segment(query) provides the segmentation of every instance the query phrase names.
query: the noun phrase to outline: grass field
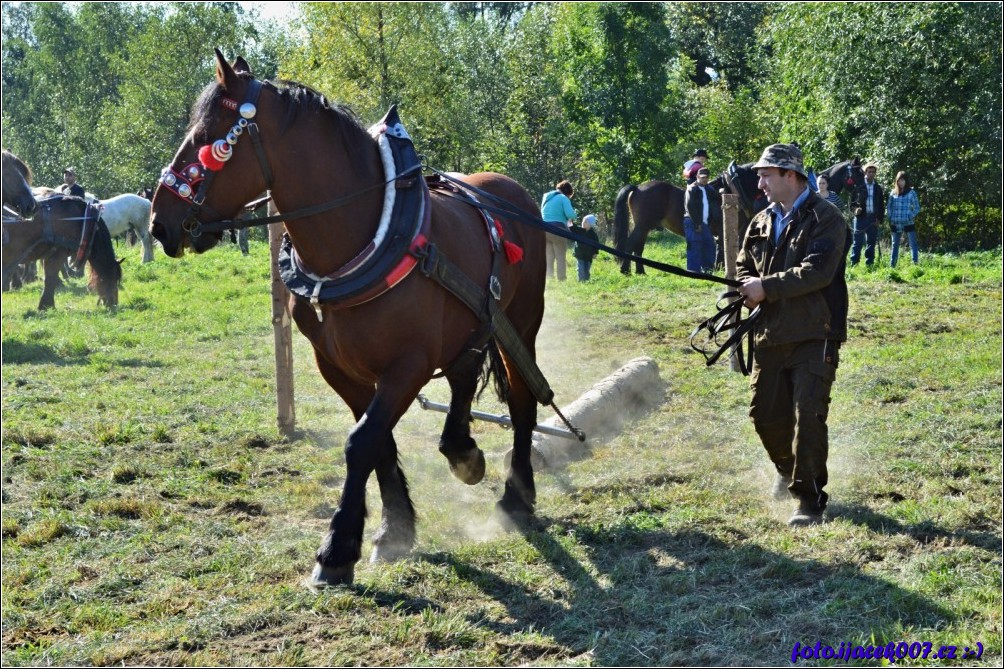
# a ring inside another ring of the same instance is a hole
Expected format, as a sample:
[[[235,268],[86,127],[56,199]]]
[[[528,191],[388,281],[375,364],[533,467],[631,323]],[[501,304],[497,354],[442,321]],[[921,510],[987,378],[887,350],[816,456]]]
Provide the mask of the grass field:
[[[359,564],[354,585],[316,594],[303,587],[340,490],[349,412],[319,378],[305,339],[295,336],[297,435],[283,439],[276,430],[267,246],[255,243],[247,259],[230,245],[196,257],[138,265],[139,250],[127,249],[120,309],[110,314],[76,281],[56,296],[56,311],[37,313],[38,284],[3,296],[2,660],[4,665],[720,665],[791,665],[794,646],[905,643],[903,665],[992,666],[1001,664],[1002,270],[1000,253],[922,256],[921,266],[850,270],[850,340],[843,350],[830,417],[830,523],[794,530],[785,525],[792,505],[770,502],[771,467],[748,420],[748,381],[721,364],[709,369],[687,343],[692,327],[713,312],[717,288],[664,275],[622,278],[608,258],[596,260],[593,283],[549,284],[540,363],[564,405],[629,359],[645,354],[656,359],[667,386],[662,406],[566,469],[538,474],[537,522],[520,532],[505,533],[492,520],[510,434],[494,425],[476,424],[476,437],[490,459],[485,482],[470,488],[452,478],[435,446],[443,416],[412,409],[399,424],[397,437],[419,515],[419,541],[412,558],[390,565]],[[682,265],[683,240],[657,235],[648,255]],[[369,492],[371,535],[380,509],[374,480]],[[446,385],[432,381],[425,392],[433,400],[446,401]],[[932,659],[943,647],[956,646],[956,659]],[[487,400],[477,408],[497,413],[499,405]],[[980,659],[962,657],[980,643]]]

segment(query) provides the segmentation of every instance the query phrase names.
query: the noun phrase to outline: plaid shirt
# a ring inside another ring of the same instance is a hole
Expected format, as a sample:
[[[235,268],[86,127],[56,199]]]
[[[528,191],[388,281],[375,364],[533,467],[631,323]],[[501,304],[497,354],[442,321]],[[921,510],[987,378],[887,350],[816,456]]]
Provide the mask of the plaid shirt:
[[[899,196],[894,193],[890,194],[887,206],[887,214],[890,222],[901,224],[911,224],[913,220],[920,210],[919,200],[914,189],[910,189],[905,195]]]

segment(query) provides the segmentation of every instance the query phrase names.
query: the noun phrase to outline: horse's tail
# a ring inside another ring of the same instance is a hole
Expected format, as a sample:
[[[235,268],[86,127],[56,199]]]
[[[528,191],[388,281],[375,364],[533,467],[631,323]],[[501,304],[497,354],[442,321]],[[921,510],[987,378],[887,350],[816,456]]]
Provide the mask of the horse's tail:
[[[478,400],[490,381],[493,382],[495,392],[500,402],[506,402],[510,391],[510,386],[506,370],[497,342],[492,338],[484,354],[480,379],[477,395]]]
[[[628,184],[620,190],[615,201],[614,234],[614,240],[615,248],[619,251],[624,251],[624,245],[628,237],[629,220],[630,218],[628,203],[629,198],[632,193],[637,190],[637,186]]]

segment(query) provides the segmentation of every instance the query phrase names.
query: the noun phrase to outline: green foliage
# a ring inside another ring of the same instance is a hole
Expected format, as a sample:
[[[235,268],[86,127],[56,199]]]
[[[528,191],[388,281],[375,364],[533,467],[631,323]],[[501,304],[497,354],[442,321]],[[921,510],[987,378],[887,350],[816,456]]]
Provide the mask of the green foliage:
[[[437,168],[463,172],[491,170],[510,174],[537,196],[565,177],[577,186],[577,208],[610,216],[615,195],[624,184],[656,179],[679,181],[680,166],[697,146],[709,149],[712,170],[756,159],[765,144],[798,140],[810,165],[820,167],[857,155],[880,163],[880,179],[886,186],[901,168],[911,173],[922,200],[918,228],[923,247],[961,249],[997,246],[1001,236],[1001,11],[994,3],[299,3],[298,20],[283,26],[263,22],[235,3],[3,3],[2,140],[33,167],[38,185],[58,185],[65,165],[75,164],[85,187],[102,197],[152,184],[185,134],[191,102],[212,78],[214,45],[231,58],[242,54],[259,77],[287,77],[315,87],[371,124],[395,103],[426,161]]]
[[[561,72],[562,99],[570,125],[568,131],[581,147],[583,163],[580,167],[590,177],[594,190],[610,193],[624,184],[645,179],[648,175],[665,169],[664,139],[678,133],[679,98],[670,95],[668,67],[673,55],[672,42],[663,5],[649,3],[563,4],[557,16],[551,50]]]
[[[213,46],[254,57],[261,52],[278,48],[276,39],[265,39],[236,2],[206,3],[80,3],[75,9],[60,3],[3,3],[3,143],[33,167],[36,185],[58,186],[62,181],[62,168],[74,165],[85,188],[103,198],[153,184],[183,138],[192,101],[213,76]]]

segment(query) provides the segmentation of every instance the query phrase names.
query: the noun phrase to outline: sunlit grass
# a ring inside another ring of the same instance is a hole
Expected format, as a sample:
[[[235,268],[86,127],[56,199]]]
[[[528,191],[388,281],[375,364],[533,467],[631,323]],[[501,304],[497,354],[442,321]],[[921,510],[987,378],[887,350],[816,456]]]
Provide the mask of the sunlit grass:
[[[712,312],[720,287],[660,274],[624,278],[610,258],[597,258],[591,283],[548,284],[545,323],[538,345],[541,366],[564,405],[634,356],[654,357],[667,384],[663,405],[564,470],[538,473],[538,523],[524,532],[505,533],[493,519],[512,433],[478,422],[473,433],[489,458],[485,482],[469,488],[453,479],[435,448],[443,415],[411,409],[395,431],[419,516],[419,541],[412,559],[389,565],[359,564],[356,585],[314,595],[302,586],[345,480],[342,447],[353,420],[342,403],[318,376],[307,341],[294,337],[298,435],[283,438],[275,426],[267,247],[258,243],[247,259],[231,246],[176,261],[162,257],[145,266],[128,252],[119,310],[108,313],[83,291],[62,291],[55,311],[37,313],[38,285],[3,295],[3,664],[322,665],[635,665],[788,663],[794,642],[930,641],[938,645],[980,641],[988,648],[981,663],[1000,662],[1001,253],[925,256],[918,267],[851,269],[850,342],[844,347],[830,415],[832,522],[813,530],[792,531],[784,524],[790,509],[767,499],[771,470],[748,419],[749,381],[720,364],[709,369],[687,343],[691,329]],[[683,241],[656,234],[646,252],[662,262],[683,265]],[[380,521],[379,489],[370,481],[368,536]],[[443,380],[423,390],[437,402],[449,398]],[[481,411],[506,411],[486,394]]]

